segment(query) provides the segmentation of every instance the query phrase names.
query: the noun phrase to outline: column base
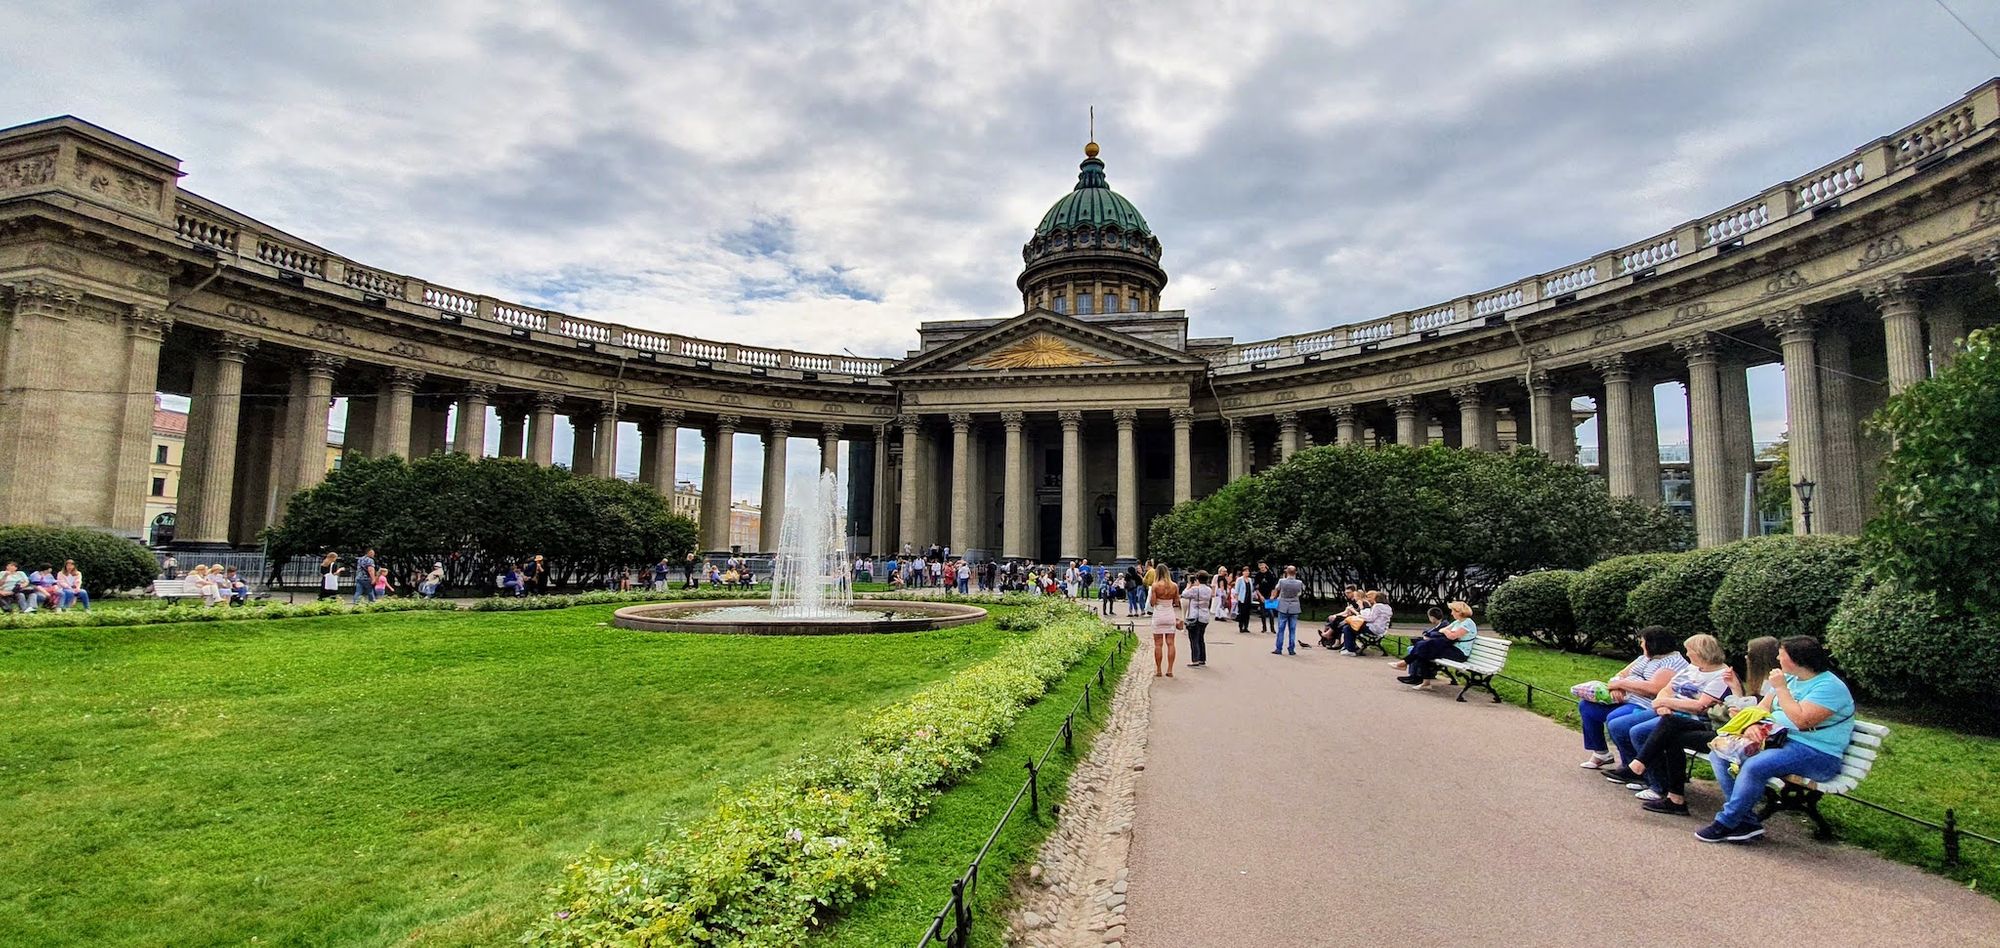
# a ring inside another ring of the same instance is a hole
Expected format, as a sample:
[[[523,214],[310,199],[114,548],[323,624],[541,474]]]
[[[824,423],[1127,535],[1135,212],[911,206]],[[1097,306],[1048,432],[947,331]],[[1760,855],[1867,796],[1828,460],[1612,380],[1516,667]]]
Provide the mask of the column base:
[[[223,541],[207,541],[181,540],[177,539],[166,544],[163,548],[175,554],[193,552],[210,553],[219,552],[224,553],[236,551],[237,547]]]

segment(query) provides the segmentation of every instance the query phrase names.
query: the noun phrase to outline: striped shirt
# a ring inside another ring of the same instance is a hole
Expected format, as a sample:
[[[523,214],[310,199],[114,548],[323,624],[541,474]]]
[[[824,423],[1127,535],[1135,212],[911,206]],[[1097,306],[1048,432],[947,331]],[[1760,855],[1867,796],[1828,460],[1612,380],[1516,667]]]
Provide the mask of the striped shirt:
[[[1643,655],[1630,665],[1622,677],[1649,680],[1661,669],[1669,669],[1677,673],[1690,665],[1677,650],[1662,657],[1654,658]],[[1637,705],[1651,710],[1653,698],[1633,692],[1627,692],[1625,703]]]

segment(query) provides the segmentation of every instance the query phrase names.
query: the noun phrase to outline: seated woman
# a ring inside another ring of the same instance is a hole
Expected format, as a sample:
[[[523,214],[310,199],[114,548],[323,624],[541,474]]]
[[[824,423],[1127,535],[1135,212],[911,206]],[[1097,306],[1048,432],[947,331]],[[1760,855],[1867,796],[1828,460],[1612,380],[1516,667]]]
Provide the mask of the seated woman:
[[[212,576],[206,565],[197,564],[189,571],[188,580],[193,583],[198,596],[206,605],[214,606],[221,597],[219,590],[219,576]]]
[[[1448,623],[1445,612],[1442,608],[1434,606],[1427,609],[1427,618],[1429,625],[1419,636],[1411,640],[1413,644],[1424,640],[1442,635],[1442,631]],[[1399,660],[1392,663],[1392,667],[1404,671],[1407,667],[1407,660]]]
[[[1357,637],[1364,631],[1376,638],[1386,634],[1393,619],[1393,608],[1383,601],[1383,594],[1378,590],[1370,590],[1362,594],[1362,601],[1366,604],[1358,613],[1343,620],[1340,649],[1345,654],[1358,657],[1363,653]]]
[[[517,565],[509,563],[501,581],[501,589],[504,596],[517,597],[524,595],[524,585],[521,573]]]
[[[1341,630],[1348,619],[1358,615],[1365,605],[1361,600],[1362,592],[1355,586],[1350,584],[1343,588],[1342,596],[1344,604],[1343,608],[1337,613],[1330,614],[1325,623],[1318,633],[1320,646],[1329,649],[1336,647],[1341,635]]]
[[[1616,703],[1606,704],[1587,700],[1579,701],[1578,708],[1583,727],[1584,746],[1592,754],[1580,766],[1586,769],[1601,770],[1609,781],[1634,785],[1629,788],[1637,791],[1646,787],[1625,765],[1637,758],[1637,747],[1631,744],[1629,729],[1651,711],[1653,699],[1688,662],[1673,648],[1671,631],[1661,626],[1647,626],[1638,632],[1643,653],[1607,683]],[[1606,740],[1607,730],[1620,751],[1619,766],[1611,766],[1614,759]]]
[[[1742,763],[1740,773],[1731,776],[1728,761],[1714,752],[1708,757],[1726,802],[1712,823],[1695,833],[1702,842],[1744,842],[1763,835],[1764,828],[1753,811],[1770,779],[1793,776],[1821,782],[1838,776],[1853,733],[1855,706],[1849,687],[1829,670],[1828,654],[1817,638],[1802,635],[1785,638],[1780,644],[1777,667],[1767,679],[1762,704],[1769,712],[1776,740],[1767,740],[1762,750]]]
[[[1737,690],[1736,679],[1717,638],[1702,633],[1685,640],[1684,651],[1691,665],[1678,671],[1652,702],[1654,717],[1630,728],[1630,735],[1639,748],[1639,755],[1629,768],[1645,777],[1650,786],[1638,794],[1646,811],[1678,815],[1688,815],[1684,794],[1687,771],[1683,750],[1704,750],[1716,733],[1708,713]]]
[[[1427,688],[1437,672],[1436,662],[1441,658],[1462,661],[1469,657],[1471,645],[1478,635],[1476,623],[1471,619],[1472,607],[1464,601],[1454,601],[1448,604],[1453,621],[1444,627],[1437,636],[1427,636],[1412,644],[1405,658],[1408,673],[1396,679],[1415,689]]]

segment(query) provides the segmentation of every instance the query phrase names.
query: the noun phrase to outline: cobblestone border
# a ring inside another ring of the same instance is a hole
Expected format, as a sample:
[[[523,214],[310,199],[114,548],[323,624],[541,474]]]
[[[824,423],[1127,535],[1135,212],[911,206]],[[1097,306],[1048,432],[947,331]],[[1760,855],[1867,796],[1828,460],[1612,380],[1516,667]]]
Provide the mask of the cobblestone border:
[[[1115,690],[1110,718],[1070,777],[1068,794],[1055,826],[1026,875],[1015,883],[1009,943],[1037,948],[1066,948],[1070,946],[1122,946],[1129,856],[1138,779],[1144,769],[1150,706],[1151,664],[1143,646],[1135,650]]]

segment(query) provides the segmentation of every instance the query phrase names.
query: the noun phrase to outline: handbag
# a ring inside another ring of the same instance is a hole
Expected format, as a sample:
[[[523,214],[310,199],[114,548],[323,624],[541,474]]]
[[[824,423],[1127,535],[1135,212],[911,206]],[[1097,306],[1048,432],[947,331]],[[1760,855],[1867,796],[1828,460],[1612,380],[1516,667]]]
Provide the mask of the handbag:
[[[1620,703],[1614,699],[1608,686],[1602,681],[1593,680],[1573,685],[1570,691],[1572,696],[1581,701],[1610,705]]]

